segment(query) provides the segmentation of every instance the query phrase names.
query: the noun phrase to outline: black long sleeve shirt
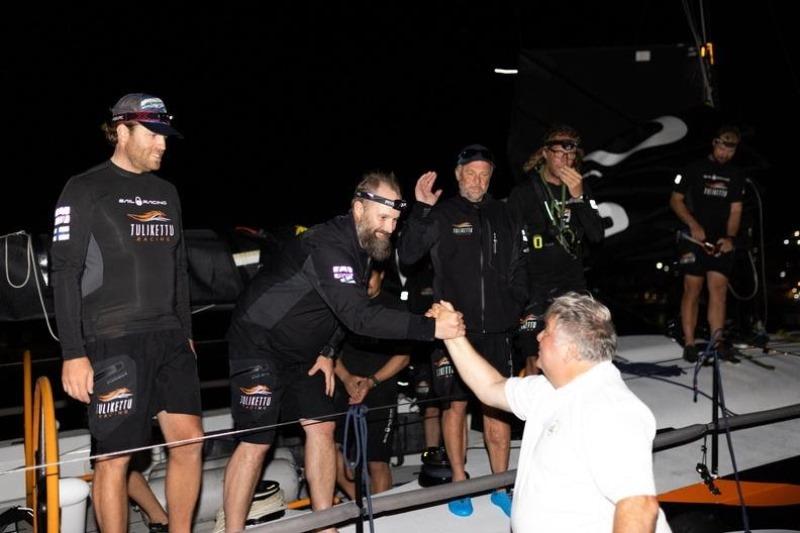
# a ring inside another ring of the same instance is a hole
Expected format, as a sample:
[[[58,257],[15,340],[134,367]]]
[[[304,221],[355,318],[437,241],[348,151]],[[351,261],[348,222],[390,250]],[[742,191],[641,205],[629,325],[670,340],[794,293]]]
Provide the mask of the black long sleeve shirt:
[[[178,194],[173,185],[151,173],[136,174],[128,172],[108,161],[68,180],[56,207],[51,257],[56,317],[63,356],[67,359],[86,356],[86,341],[95,337],[113,337],[140,332],[183,328],[187,338],[191,338],[191,319],[186,252],[182,236],[181,209]]]

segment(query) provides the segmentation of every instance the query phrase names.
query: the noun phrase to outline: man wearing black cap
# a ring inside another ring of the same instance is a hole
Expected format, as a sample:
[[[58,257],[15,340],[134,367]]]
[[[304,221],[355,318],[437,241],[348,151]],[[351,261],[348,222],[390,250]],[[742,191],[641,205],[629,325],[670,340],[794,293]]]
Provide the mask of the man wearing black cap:
[[[493,199],[487,192],[494,169],[494,160],[489,150],[482,145],[470,145],[463,149],[458,157],[455,174],[460,194],[437,204],[441,191],[433,191],[436,172],[429,172],[420,176],[415,189],[416,203],[398,243],[400,260],[406,264],[416,263],[429,253],[434,267],[434,301],[443,299],[453,303],[463,312],[468,338],[481,347],[480,352],[502,375],[509,376],[512,370],[509,332],[518,326],[522,308],[526,300],[524,261],[518,236],[504,203]],[[453,481],[465,480],[467,388],[456,373],[443,347],[433,353],[435,390],[439,396],[453,399],[443,413],[442,428],[446,450],[453,470]],[[510,427],[504,415],[497,410],[483,405],[484,436],[492,469],[495,473],[507,470],[509,457]],[[466,517],[473,512],[469,497],[448,503],[451,513]],[[510,515],[510,501],[505,491],[497,491],[491,497],[492,501]]]
[[[97,454],[108,454],[149,444],[151,418],[156,414],[167,442],[202,437],[199,383],[191,340],[191,323],[186,253],[182,235],[181,210],[176,187],[151,173],[160,168],[167,136],[178,135],[161,99],[146,94],[127,94],[112,109],[112,119],[102,128],[115,148],[111,159],[67,181],[57,204],[51,256],[56,315],[64,360],[62,381],[66,394],[89,405],[89,425]],[[189,531],[201,475],[201,444],[170,447],[166,488],[171,531]],[[130,454],[96,459],[93,483],[93,502],[101,531],[126,531],[128,503],[126,483]]]

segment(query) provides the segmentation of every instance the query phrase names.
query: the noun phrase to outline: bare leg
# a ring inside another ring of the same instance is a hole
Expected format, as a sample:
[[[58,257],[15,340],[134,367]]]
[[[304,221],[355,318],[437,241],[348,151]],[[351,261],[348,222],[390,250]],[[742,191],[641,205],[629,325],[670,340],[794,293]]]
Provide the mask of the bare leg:
[[[148,523],[161,524],[168,524],[168,519],[167,514],[161,504],[153,493],[149,484],[141,472],[134,470],[130,470],[128,475],[127,488],[129,498],[135,502],[147,516]]]
[[[166,483],[166,493],[170,532],[190,533],[192,526],[193,513],[198,498],[202,474],[202,442],[173,446],[169,446],[170,442],[201,438],[203,434],[200,417],[193,415],[169,413],[163,411],[158,414],[158,420],[169,449]]]
[[[392,488],[392,479],[391,470],[388,463],[380,461],[369,461],[369,469],[371,480],[371,490],[372,494],[375,494],[386,491]]]
[[[452,469],[452,481],[460,481],[466,479],[465,470],[466,440],[466,417],[467,401],[451,401],[449,407],[443,411],[442,422],[442,428],[445,446],[450,464]]]
[[[224,479],[223,504],[225,516],[226,532],[235,532],[244,530],[246,519],[257,483],[259,479],[265,457],[269,449],[269,445],[240,442],[227,464]]]
[[[355,499],[355,485],[353,477],[355,475],[346,466],[343,454],[343,452],[337,453],[337,470],[336,481],[339,486],[351,500]]]
[[[508,468],[510,449],[511,428],[508,422],[503,418],[500,412],[487,406],[483,406],[483,417],[484,439],[489,457],[492,473],[498,473],[505,472]]]
[[[94,467],[94,473],[92,487],[92,498],[99,529],[104,533],[126,533],[128,528],[128,506],[127,483],[128,467],[130,459],[129,454],[106,459],[96,460]]]
[[[724,327],[726,312],[726,307],[727,287],[728,281],[727,277],[718,272],[711,271],[707,273],[709,297],[708,308],[708,313],[707,315],[712,337],[716,334],[721,334]]]
[[[426,447],[438,447],[441,442],[441,432],[440,409],[437,407],[430,406],[425,409],[424,414],[423,428],[425,437]]]
[[[704,280],[701,276],[686,275],[684,278],[684,288],[681,303],[681,319],[684,337],[684,346],[690,346],[695,344],[695,331],[698,318],[699,299],[703,286]]]
[[[311,420],[301,420],[306,435],[305,454],[305,471],[308,482],[312,507],[314,511],[329,509],[332,505],[336,476],[336,458],[337,452],[333,438],[335,426],[335,422],[329,421],[322,422]],[[336,528],[330,528],[322,531],[335,532]]]

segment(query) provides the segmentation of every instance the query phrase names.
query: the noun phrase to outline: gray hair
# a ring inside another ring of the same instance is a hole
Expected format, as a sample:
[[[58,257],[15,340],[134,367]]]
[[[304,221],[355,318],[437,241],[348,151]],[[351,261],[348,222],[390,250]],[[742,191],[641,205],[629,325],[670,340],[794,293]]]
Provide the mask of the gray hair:
[[[569,340],[575,344],[580,358],[587,361],[599,362],[611,360],[616,352],[617,337],[609,309],[591,296],[573,292],[569,292],[553,300],[545,315],[545,320],[556,319],[558,330],[567,336]]]

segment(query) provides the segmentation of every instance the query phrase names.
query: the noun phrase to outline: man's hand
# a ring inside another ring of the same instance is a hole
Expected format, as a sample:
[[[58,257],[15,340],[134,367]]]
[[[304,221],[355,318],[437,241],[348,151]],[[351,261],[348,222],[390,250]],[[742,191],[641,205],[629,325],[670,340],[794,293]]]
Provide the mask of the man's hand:
[[[90,403],[90,395],[93,394],[93,369],[87,356],[65,360],[62,369],[62,385],[66,393],[71,397],[86,404]]]
[[[706,236],[704,229],[699,223],[689,224],[690,233],[692,237],[698,241],[705,242]]]
[[[308,372],[308,375],[311,376],[315,374],[319,371],[323,371],[325,378],[325,394],[332,397],[335,389],[334,368],[334,360],[323,355],[319,355],[314,365]]]
[[[368,379],[359,376],[353,392],[349,392],[349,405],[358,404],[362,403],[367,395],[371,388]]]
[[[426,313],[427,317],[434,318],[436,322],[435,329],[435,337],[438,339],[450,339],[464,336],[466,332],[462,313],[456,311],[450,303],[443,300],[439,303],[434,303],[432,307]]]
[[[429,171],[423,174],[418,180],[415,187],[415,201],[427,204],[432,206],[436,204],[442,193],[441,189],[434,192],[433,189],[434,183],[437,177],[436,172]]]
[[[722,237],[716,241],[716,251],[715,256],[718,256],[724,253],[728,253],[734,250],[733,241],[730,237]]]
[[[572,167],[567,166],[563,166],[555,169],[555,174],[567,187],[572,198],[577,198],[583,195],[582,175]]]
[[[368,391],[368,387],[365,386],[366,378],[361,376],[348,373],[340,373],[339,377],[342,382],[349,397],[349,404],[357,404],[362,402]]]

